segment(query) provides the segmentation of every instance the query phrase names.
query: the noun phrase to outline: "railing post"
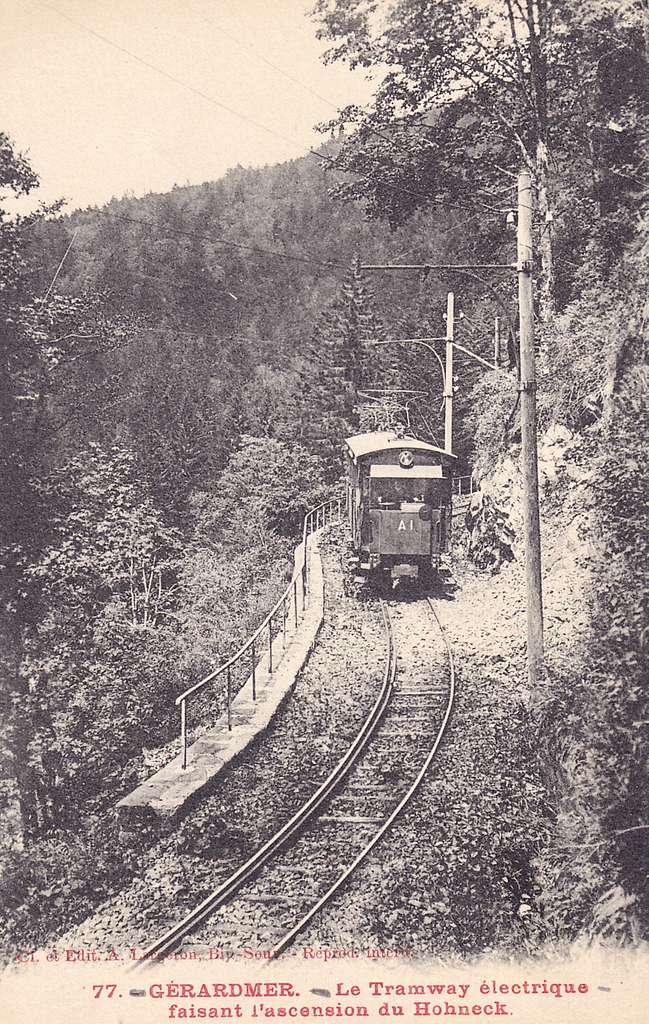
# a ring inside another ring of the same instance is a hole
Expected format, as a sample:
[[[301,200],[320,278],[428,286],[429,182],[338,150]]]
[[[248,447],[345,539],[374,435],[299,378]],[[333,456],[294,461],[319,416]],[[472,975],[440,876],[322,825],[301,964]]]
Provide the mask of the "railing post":
[[[269,673],[272,674],[273,672],[273,662],[272,639],[272,618],[268,621],[269,635]]]
[[[187,733],[186,710],[186,700],[182,700],[180,705],[181,723],[181,766],[183,770],[186,769],[187,763]]]
[[[227,683],[227,717],[228,731],[232,731],[231,703],[231,671],[229,665],[226,671]]]
[[[295,627],[297,630],[298,622],[297,596],[297,579],[293,579],[293,597],[294,613]]]
[[[283,642],[283,646],[286,647],[286,622],[287,618],[286,601],[286,595],[283,596],[282,603],[282,622]]]
[[[253,701],[256,701],[256,658],[255,641],[253,638],[251,646],[251,653],[252,661],[251,670],[252,692],[252,697]]]
[[[303,558],[302,574],[303,600],[307,585],[308,569],[308,554],[309,538],[310,534],[307,533],[305,536]]]

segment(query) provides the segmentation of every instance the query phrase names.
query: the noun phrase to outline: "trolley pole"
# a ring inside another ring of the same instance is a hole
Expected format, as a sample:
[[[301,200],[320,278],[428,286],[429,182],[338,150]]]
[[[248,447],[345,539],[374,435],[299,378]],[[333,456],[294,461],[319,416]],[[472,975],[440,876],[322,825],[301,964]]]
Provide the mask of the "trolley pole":
[[[445,384],[444,397],[445,421],[444,444],[445,452],[452,453],[453,433],[453,359],[454,337],[454,292],[449,292],[447,298],[445,364]]]
[[[532,275],[533,269],[532,218],[532,193],[530,173],[522,171],[518,178],[517,260],[520,339],[520,399],[522,444],[523,508],[527,599],[527,636],[528,678],[533,692],[543,672],[543,615],[537,445],[536,420],[536,388],[534,344]]]

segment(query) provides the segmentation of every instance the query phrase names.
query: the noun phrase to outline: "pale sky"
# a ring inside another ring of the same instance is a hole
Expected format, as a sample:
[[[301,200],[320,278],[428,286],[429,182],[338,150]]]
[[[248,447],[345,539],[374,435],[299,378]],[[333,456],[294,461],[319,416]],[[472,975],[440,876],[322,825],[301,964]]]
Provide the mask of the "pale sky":
[[[326,66],[318,59],[325,47],[315,39],[316,26],[307,16],[309,0],[62,0],[0,0],[3,30],[0,41],[3,92],[0,128],[12,138],[18,150],[26,153],[41,182],[37,200],[69,199],[67,211],[131,192],[136,195],[216,179],[235,164],[261,166],[298,156],[324,139],[312,127],[334,115],[336,107],[368,100],[373,90],[360,71],[353,74],[340,64]],[[220,107],[219,103],[272,130],[266,132]],[[139,61],[154,65],[186,85],[178,84]],[[302,84],[297,84],[260,60],[261,56]]]

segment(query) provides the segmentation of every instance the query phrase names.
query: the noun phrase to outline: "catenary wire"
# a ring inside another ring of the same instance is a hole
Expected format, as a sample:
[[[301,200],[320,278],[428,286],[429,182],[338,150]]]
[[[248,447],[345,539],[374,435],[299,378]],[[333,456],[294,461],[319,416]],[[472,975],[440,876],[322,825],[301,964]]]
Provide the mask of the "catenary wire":
[[[338,106],[333,102],[280,67],[252,47],[242,42],[231,33],[215,22],[211,14],[202,17],[202,20],[209,24],[220,34],[231,41],[242,50],[253,56],[257,60],[263,63],[291,82],[310,94],[331,108],[338,111]]]
[[[45,0],[34,0],[38,5],[55,13],[60,17],[151,70],[174,83],[247,123],[292,145],[302,145],[294,139],[265,125],[233,108],[196,87],[141,56],[65,13]]]
[[[132,59],[213,105],[268,134],[273,135],[285,142],[302,147],[302,143],[287,135],[256,120],[215,98],[209,94],[137,54],[70,16],[45,0],[34,0],[38,5],[53,12],[60,17]],[[419,192],[402,185],[395,185],[383,179],[376,179],[377,184],[390,190],[417,198],[446,209],[472,210],[479,208],[495,213],[501,214],[503,210],[478,202],[468,203],[446,202],[428,193]],[[319,152],[311,147],[307,147],[307,152],[336,171],[341,170],[331,158]],[[376,131],[368,125],[367,130]]]
[[[195,238],[199,238],[217,245],[249,251],[255,254],[270,256],[288,261],[295,262],[327,268],[338,267],[343,267],[347,268],[348,264],[333,260],[319,260],[300,255],[285,253],[275,250],[271,250],[258,246],[234,241],[207,234],[197,233],[175,228],[171,229],[164,227],[165,236]],[[151,221],[113,212],[108,210],[103,211],[93,211],[93,215],[97,213],[110,219],[118,220],[153,228],[158,226]]]

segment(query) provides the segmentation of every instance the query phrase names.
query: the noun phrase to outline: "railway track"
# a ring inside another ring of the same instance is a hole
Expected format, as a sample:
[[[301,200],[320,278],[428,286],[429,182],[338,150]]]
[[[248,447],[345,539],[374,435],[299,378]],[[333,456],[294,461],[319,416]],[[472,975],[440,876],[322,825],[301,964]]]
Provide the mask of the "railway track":
[[[263,955],[274,959],[288,949],[314,918],[329,903],[394,823],[416,793],[439,747],[451,713],[455,692],[453,655],[431,598],[406,604],[381,604],[385,633],[385,665],[378,697],[351,745],[325,780],[282,828],[188,914],[144,951],[138,967],[163,958],[186,944],[241,946],[241,921],[247,920],[253,933],[264,936]],[[422,611],[435,626],[435,642],[427,642],[421,628]]]

